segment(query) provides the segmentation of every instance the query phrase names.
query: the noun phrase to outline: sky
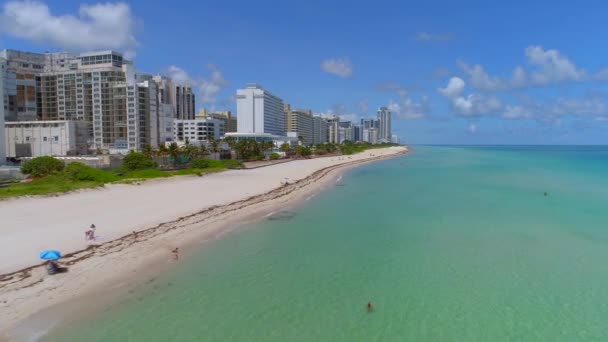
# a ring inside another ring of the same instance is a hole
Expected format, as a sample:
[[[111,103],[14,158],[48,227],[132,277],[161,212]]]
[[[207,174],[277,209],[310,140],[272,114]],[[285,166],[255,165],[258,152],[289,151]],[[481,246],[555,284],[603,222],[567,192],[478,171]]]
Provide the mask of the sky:
[[[252,1],[231,0],[178,1],[87,2],[66,0],[48,1],[0,1],[0,47],[34,52],[55,51],[77,52],[106,49],[118,50],[134,60],[139,71],[170,76],[195,87],[198,108],[235,111],[234,90],[256,82],[295,108],[310,109],[315,113],[336,114],[347,120],[374,117],[379,106],[388,106],[393,113],[393,131],[407,144],[608,144],[608,53],[606,16],[608,3],[600,1],[418,1]]]

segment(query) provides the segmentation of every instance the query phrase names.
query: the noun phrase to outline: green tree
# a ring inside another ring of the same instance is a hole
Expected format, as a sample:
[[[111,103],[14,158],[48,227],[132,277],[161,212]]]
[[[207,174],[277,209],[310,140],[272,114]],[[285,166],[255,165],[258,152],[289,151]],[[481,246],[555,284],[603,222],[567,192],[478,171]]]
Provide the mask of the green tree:
[[[163,143],[159,145],[158,151],[158,155],[161,157],[166,157],[168,155],[168,151],[167,146]]]
[[[123,158],[123,167],[129,170],[135,170],[153,168],[157,166],[156,162],[149,157],[142,153],[133,151],[131,151]]]
[[[283,143],[280,147],[280,149],[281,151],[287,153],[285,154],[289,153],[290,149],[290,145],[287,143]]]
[[[142,153],[148,157],[152,157],[154,152],[151,145],[147,144],[145,144],[142,149]]]
[[[169,145],[168,150],[168,154],[172,159],[173,165],[175,166],[178,164],[181,153],[180,149],[176,142],[173,142]]]
[[[215,154],[215,159],[219,159],[219,154],[221,141],[216,139],[211,139],[210,142],[211,147],[211,151]]]
[[[64,162],[58,159],[48,156],[43,156],[34,158],[23,163],[21,167],[21,173],[28,174],[34,177],[42,177],[50,174],[56,172],[63,170],[65,166]]]

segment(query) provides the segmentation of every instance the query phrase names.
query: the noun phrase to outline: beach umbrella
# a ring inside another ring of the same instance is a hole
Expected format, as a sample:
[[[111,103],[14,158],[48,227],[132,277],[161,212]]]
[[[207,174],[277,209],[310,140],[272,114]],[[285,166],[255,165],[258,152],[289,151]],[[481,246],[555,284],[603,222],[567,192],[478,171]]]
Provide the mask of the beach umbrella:
[[[56,260],[60,258],[61,257],[61,253],[59,251],[53,250],[45,250],[39,254],[40,259],[47,260]]]

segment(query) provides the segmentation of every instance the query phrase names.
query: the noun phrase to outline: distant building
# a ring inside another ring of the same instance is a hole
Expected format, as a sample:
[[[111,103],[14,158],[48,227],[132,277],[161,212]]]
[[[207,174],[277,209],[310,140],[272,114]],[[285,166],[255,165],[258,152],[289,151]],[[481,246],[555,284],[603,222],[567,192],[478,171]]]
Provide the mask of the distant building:
[[[294,135],[293,137],[281,135],[282,136],[275,135],[268,133],[249,133],[233,132],[231,133],[226,133],[225,138],[229,137],[236,142],[243,140],[253,140],[257,142],[263,142],[270,141],[274,143],[276,148],[279,148],[283,143],[287,143],[292,146],[298,145],[298,139]]]
[[[340,121],[339,117],[335,116],[330,116],[332,117],[327,118],[328,130],[328,142],[336,144],[340,143],[340,134],[339,125]]]
[[[237,118],[234,116],[232,116],[230,111],[224,111],[208,112],[203,107],[198,113],[195,118],[197,119],[202,118],[212,118],[222,120],[225,122],[225,133],[233,132],[237,132]]]
[[[75,121],[56,120],[52,121],[25,121],[5,122],[2,132],[5,133],[6,149],[6,156],[11,157],[18,157],[61,156],[87,154],[89,151],[87,142],[90,123],[83,121]]]
[[[4,98],[0,96],[0,166],[6,164],[6,148],[5,146],[6,142],[4,126],[5,114],[5,106]],[[0,57],[0,95],[4,93],[4,77],[6,70],[5,60]]]
[[[378,120],[379,124],[378,139],[381,142],[386,143],[390,142],[392,137],[391,114],[387,107],[380,107],[377,113]]]
[[[283,100],[264,89],[260,86],[255,84],[251,84],[243,89],[238,89],[236,94],[237,108],[237,129],[238,133],[266,133],[279,136],[285,136],[285,120]]]
[[[325,119],[318,115],[314,115],[313,118],[313,144],[315,145],[323,143],[327,143],[328,139],[328,123]]]
[[[354,125],[352,126],[353,134],[352,133],[353,140],[351,141],[356,142],[361,142],[362,140],[362,126],[360,125]]]
[[[400,144],[400,140],[398,136],[396,135],[392,135],[391,138],[391,143],[396,144]]]
[[[36,120],[37,116],[37,90],[36,77],[40,75],[43,71],[45,62],[45,55],[36,53],[25,52],[13,50],[2,50],[0,53],[0,59],[5,59],[4,88],[0,95],[6,105],[5,112],[6,121]]]
[[[285,104],[284,108],[285,118],[285,133],[293,132],[298,138],[301,137],[303,145],[308,146],[312,145],[314,141],[313,136],[313,132],[314,126],[312,112],[309,110],[291,110],[290,104]]]
[[[178,84],[169,77],[157,75],[152,78],[157,84],[159,88],[159,102],[163,104],[171,105],[174,111],[174,118],[180,120],[193,120],[195,117],[195,96],[192,92],[192,88],[188,85]]]
[[[212,140],[220,139],[224,136],[225,122],[222,120],[211,118],[204,118],[206,119],[186,120],[174,120],[174,142],[186,142],[186,140],[192,143],[208,142]]]

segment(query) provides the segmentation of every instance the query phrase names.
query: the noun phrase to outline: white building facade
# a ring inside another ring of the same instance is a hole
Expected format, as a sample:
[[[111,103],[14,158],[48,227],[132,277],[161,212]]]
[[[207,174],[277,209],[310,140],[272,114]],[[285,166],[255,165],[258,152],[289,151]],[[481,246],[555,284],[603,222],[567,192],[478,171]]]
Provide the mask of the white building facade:
[[[223,120],[211,118],[204,118],[206,119],[186,120],[174,120],[174,141],[178,143],[184,143],[187,141],[196,144],[222,138],[225,133],[225,123]]]
[[[237,106],[237,133],[266,133],[279,136],[285,136],[285,124],[284,105],[283,100],[273,95],[258,85],[254,84],[250,84],[245,89],[238,89],[236,94]]]
[[[390,143],[392,136],[392,132],[391,113],[387,107],[380,107],[377,113],[378,122],[379,122],[378,138],[379,142],[384,143]]]
[[[4,96],[0,96],[0,165],[4,165],[6,162],[6,146],[5,148],[6,140],[4,126],[5,109]],[[0,95],[4,94],[4,75],[6,71],[5,59],[0,58]]]
[[[71,155],[86,154],[88,150],[87,139],[90,124],[84,121],[72,121],[57,120],[53,121],[22,121],[6,122],[2,131],[5,135],[6,149],[6,156],[13,158],[28,157],[51,156],[64,156]]]
[[[319,115],[315,115],[313,118],[313,144],[315,145],[329,142],[328,141],[328,122],[324,118]]]

